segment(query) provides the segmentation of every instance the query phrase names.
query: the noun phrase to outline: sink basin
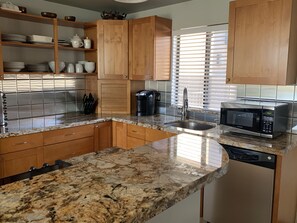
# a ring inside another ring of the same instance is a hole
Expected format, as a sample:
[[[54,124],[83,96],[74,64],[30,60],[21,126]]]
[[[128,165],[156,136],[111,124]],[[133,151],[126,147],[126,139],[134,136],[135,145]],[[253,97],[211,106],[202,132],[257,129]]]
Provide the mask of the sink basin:
[[[201,123],[198,122],[185,120],[186,121],[180,120],[172,122],[163,124],[166,126],[178,127],[186,129],[196,130],[203,131],[208,130],[215,127],[216,126],[212,125]]]

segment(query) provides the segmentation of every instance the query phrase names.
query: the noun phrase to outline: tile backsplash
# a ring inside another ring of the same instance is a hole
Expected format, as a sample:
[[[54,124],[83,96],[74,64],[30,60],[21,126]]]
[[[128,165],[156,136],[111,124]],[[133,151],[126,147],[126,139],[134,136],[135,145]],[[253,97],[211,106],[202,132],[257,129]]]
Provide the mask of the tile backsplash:
[[[0,81],[0,90],[6,94],[7,98],[7,106],[8,120],[13,120],[21,118],[29,118],[47,115],[47,116],[61,114],[71,112],[78,112],[82,111],[82,99],[85,92],[85,76],[76,74],[74,75],[58,75],[48,74],[44,75],[34,74],[6,74],[4,80]]]
[[[283,86],[259,85],[237,85],[237,95],[238,99],[244,99],[265,100],[282,102],[289,103],[288,132],[293,132],[291,133],[297,134],[297,85]],[[146,89],[151,89],[158,90],[161,94],[161,100],[159,104],[159,113],[169,115],[180,116],[179,110],[175,107],[171,106],[171,81],[146,81],[145,85]],[[190,110],[189,114],[190,118],[204,121],[217,122],[219,121],[219,112],[212,111],[196,110]]]

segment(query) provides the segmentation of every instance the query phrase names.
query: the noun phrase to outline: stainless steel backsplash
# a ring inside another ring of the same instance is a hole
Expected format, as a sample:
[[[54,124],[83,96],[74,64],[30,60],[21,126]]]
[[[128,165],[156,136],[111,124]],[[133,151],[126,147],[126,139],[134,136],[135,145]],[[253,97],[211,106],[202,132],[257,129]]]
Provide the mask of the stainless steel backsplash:
[[[85,76],[77,74],[73,75],[57,75],[49,74],[45,75],[37,74],[6,74],[4,80],[0,81],[0,90],[6,94],[7,98],[7,106],[8,120],[13,120],[21,118],[28,118],[49,115],[54,115],[72,112],[82,112],[82,99],[85,92]]]

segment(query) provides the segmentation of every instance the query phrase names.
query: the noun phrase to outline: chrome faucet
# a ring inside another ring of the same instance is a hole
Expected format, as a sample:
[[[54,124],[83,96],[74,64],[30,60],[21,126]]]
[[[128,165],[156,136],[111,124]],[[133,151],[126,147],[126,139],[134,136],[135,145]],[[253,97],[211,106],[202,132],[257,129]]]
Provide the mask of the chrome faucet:
[[[187,88],[184,88],[183,93],[183,105],[181,115],[181,120],[186,120],[188,117],[188,93]]]

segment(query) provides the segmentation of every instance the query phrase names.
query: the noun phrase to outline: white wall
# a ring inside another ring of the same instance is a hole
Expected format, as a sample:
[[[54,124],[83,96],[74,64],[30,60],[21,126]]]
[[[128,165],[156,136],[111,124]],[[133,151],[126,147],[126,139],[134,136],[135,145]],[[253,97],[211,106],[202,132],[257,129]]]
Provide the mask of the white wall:
[[[11,2],[16,5],[21,6],[23,6],[27,8],[27,13],[39,15],[43,11],[45,11],[57,13],[58,17],[63,19],[65,15],[66,16],[75,16],[77,21],[87,22],[92,21],[94,21],[98,19],[101,19],[100,13],[95,11],[88,10],[75,7],[68,6],[60,4],[49,2],[42,0],[8,0]],[[2,1],[0,2],[4,2],[6,1]]]
[[[226,23],[228,22],[229,4],[229,0],[194,0],[186,2],[177,4],[169,6],[162,7],[155,9],[135,13],[128,15],[128,18],[138,18],[147,16],[156,15],[163,17],[170,18],[173,20],[173,30],[204,25],[209,25],[213,24]]]

